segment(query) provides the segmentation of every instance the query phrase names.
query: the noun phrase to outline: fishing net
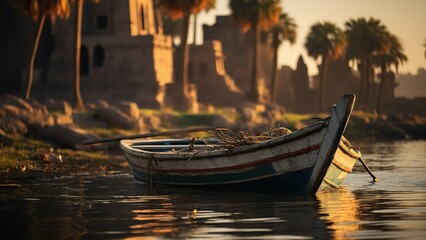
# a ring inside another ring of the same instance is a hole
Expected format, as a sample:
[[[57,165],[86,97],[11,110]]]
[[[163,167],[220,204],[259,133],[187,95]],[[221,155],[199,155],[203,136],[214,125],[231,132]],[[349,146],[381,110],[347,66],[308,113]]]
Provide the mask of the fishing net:
[[[276,127],[278,128],[273,128],[258,135],[253,136],[248,133],[244,131],[240,131],[236,133],[228,129],[221,129],[213,131],[207,131],[212,137],[217,138],[221,142],[213,144],[209,144],[209,142],[204,140],[204,138],[198,138],[204,141],[208,150],[227,149],[232,149],[241,146],[254,144],[258,143],[278,137],[290,134],[292,131],[284,127]],[[191,143],[195,141],[193,139],[190,144],[189,149],[194,149]]]

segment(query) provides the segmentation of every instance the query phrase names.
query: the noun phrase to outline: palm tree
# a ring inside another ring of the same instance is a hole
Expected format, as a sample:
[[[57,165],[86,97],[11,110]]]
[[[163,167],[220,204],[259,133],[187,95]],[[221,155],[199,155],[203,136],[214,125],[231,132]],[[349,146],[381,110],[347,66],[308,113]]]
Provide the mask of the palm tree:
[[[275,89],[278,58],[278,50],[279,46],[284,42],[282,41],[287,41],[291,44],[295,44],[297,32],[296,32],[297,26],[293,19],[286,13],[281,13],[278,24],[274,25],[271,30],[272,34],[272,45],[274,50],[272,75],[270,89],[271,98],[271,102],[274,102],[275,96]]]
[[[370,102],[370,90],[372,83],[372,56],[375,54],[379,54],[387,51],[390,46],[387,36],[387,28],[377,19],[371,18],[368,20],[364,18],[360,18],[356,19],[351,19],[345,23],[346,29],[346,36],[348,41],[347,54],[348,59],[353,59],[358,61],[360,67],[359,69],[361,77],[360,86],[361,104],[367,106]]]
[[[255,36],[253,60],[253,68],[251,87],[247,95],[248,100],[255,102],[259,101],[257,77],[258,69],[258,48],[260,37],[260,31],[270,29],[274,25],[278,23],[281,11],[280,2],[279,0],[230,0],[229,5],[234,19],[242,28],[244,32],[252,29]]]
[[[399,64],[402,64],[408,60],[407,56],[404,54],[402,45],[399,40],[398,37],[392,34],[388,34],[389,41],[391,45],[389,51],[378,55],[373,56],[373,64],[381,68],[381,81],[378,100],[377,105],[377,109],[378,113],[382,113],[383,99],[383,94],[385,87],[385,76],[389,69],[391,65],[394,65],[397,73],[398,71]]]
[[[193,14],[196,14],[203,10],[207,10],[211,9],[215,7],[215,0],[182,0],[178,1],[174,0],[160,0],[159,3],[160,8],[162,9],[173,19],[183,18],[182,30],[181,43],[178,49],[178,61],[176,61],[176,84],[178,88],[177,99],[175,99],[175,106],[184,110],[188,110],[188,99],[189,95],[188,88],[188,73],[189,51],[189,47],[187,43],[188,37],[190,16]]]
[[[84,103],[81,95],[81,91],[80,87],[81,83],[80,78],[80,66],[81,44],[82,23],[83,17],[83,12],[84,0],[73,0],[75,5],[75,10],[74,14],[75,20],[74,37],[73,52],[74,60],[73,83],[72,81],[73,89],[73,104],[75,108],[83,110],[85,109]],[[92,0],[93,3],[99,3],[101,0]]]
[[[73,104],[75,108],[84,110],[85,109],[83,100],[81,95],[80,86],[80,65],[81,43],[82,20],[83,16],[83,6],[84,0],[75,0],[74,5],[75,3],[75,10],[74,14],[75,18],[74,39],[73,49],[74,55],[74,60],[73,83]]]
[[[23,97],[28,100],[30,97],[33,79],[34,64],[40,38],[43,29],[44,23],[46,16],[53,18],[59,17],[60,18],[69,18],[70,9],[68,0],[23,0],[15,3],[17,4],[27,12],[36,22],[36,33],[32,42],[31,49],[31,54],[28,55],[24,80]]]
[[[320,74],[319,81],[319,110],[320,112],[324,110],[324,104],[326,72],[328,63],[330,59],[335,59],[339,58],[342,54],[345,48],[346,44],[346,40],[343,31],[334,24],[326,21],[325,22],[316,24],[312,26],[306,40],[305,47],[308,51],[308,55],[316,59],[321,58],[321,62],[319,74]]]

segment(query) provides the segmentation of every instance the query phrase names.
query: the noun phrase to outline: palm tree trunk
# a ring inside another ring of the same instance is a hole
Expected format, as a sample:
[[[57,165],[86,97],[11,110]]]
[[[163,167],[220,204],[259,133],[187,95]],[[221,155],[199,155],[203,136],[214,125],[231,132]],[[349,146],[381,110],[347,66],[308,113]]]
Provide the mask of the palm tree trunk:
[[[194,14],[193,34],[193,43],[194,45],[196,44],[197,34],[196,36],[197,30],[197,18],[198,14]]]
[[[83,4],[84,0],[76,0],[75,5],[75,20],[74,45],[74,55],[75,59],[74,63],[73,94],[73,100],[74,106],[78,109],[84,110],[85,109],[80,90],[80,65],[81,43],[81,36],[83,8]]]
[[[259,102],[258,85],[257,81],[258,69],[258,53],[259,49],[258,48],[260,36],[260,28],[258,24],[254,24],[253,30],[254,32],[254,48],[252,72],[251,86],[248,95],[247,93],[248,100],[256,103]]]
[[[273,54],[273,60],[272,67],[273,65],[272,74],[270,88],[271,102],[274,103],[275,101],[276,82],[277,74],[278,56],[278,45],[276,44],[274,44],[273,49],[274,47]]]
[[[319,112],[322,112],[324,109],[324,102],[325,92],[326,72],[327,70],[328,58],[324,56],[323,55],[322,60],[320,74],[319,93]]]
[[[180,45],[177,49],[176,59],[175,64],[175,75],[174,88],[172,94],[173,101],[171,107],[176,110],[183,111],[187,111],[192,109],[194,103],[190,101],[194,101],[189,88],[188,75],[189,51],[189,46],[187,43],[188,39],[190,12],[184,15],[183,20]]]
[[[359,94],[359,105],[362,106],[363,106],[364,102],[363,103],[364,99],[365,90],[364,92],[365,74],[365,66],[364,68],[365,63],[362,59],[361,63],[358,63],[357,66],[360,76],[359,83],[358,96]]]
[[[22,85],[26,87],[22,90],[23,97],[28,100],[30,97],[33,79],[33,75],[35,59],[37,53],[38,47],[39,42],[43,28],[46,15],[47,14],[43,14],[42,16],[37,19],[36,26],[37,31],[34,37],[31,54],[28,55],[27,66],[25,73],[24,84]]]
[[[361,68],[360,72],[361,76],[360,83],[360,104],[363,108],[367,108],[368,103],[369,87],[369,79],[370,73],[369,69],[371,64],[370,65],[369,60],[370,58],[368,54],[364,54],[361,61]]]
[[[379,94],[377,105],[377,110],[378,114],[381,114],[382,112],[383,100],[383,96],[385,85],[385,80],[386,66],[382,61],[381,66],[381,81],[380,85]]]
[[[188,84],[188,69],[187,69],[189,61],[189,45],[187,44],[188,38],[189,26],[190,14],[185,14],[185,15],[183,19],[183,26],[181,40],[181,44],[179,48],[179,55],[178,55],[180,59],[177,63],[177,77],[176,82],[182,92],[184,96],[187,96]]]
[[[369,54],[366,59],[367,60],[366,65],[366,82],[365,101],[365,105],[367,108],[368,110],[370,107],[370,103],[372,83],[372,72],[371,65],[372,67],[371,60],[371,55]]]

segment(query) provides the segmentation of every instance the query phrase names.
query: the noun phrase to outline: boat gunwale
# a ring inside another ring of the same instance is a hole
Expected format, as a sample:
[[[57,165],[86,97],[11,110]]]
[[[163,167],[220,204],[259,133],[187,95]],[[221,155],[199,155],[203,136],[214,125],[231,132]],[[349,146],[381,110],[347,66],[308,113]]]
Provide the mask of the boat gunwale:
[[[133,140],[124,140],[120,141],[120,146],[125,153],[147,159],[151,158],[155,158],[155,160],[178,160],[199,159],[215,157],[230,156],[257,151],[281,145],[296,141],[305,137],[316,133],[321,131],[327,127],[328,123],[328,119],[326,120],[321,120],[310,125],[306,127],[293,132],[287,135],[282,136],[268,140],[253,144],[249,145],[240,146],[233,149],[228,149],[213,151],[209,151],[179,152],[153,152],[147,151],[140,149],[136,149],[130,146],[130,143],[135,141]]]

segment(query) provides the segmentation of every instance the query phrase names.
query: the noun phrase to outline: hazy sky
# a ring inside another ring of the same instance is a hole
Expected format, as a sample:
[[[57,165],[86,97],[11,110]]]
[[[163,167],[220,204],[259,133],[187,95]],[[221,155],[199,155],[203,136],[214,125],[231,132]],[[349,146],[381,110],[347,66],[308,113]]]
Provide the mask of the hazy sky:
[[[426,39],[426,0],[281,0],[281,4],[285,12],[295,19],[298,26],[297,42],[292,46],[286,41],[279,51],[279,65],[290,65],[294,70],[300,53],[304,56],[305,61],[308,65],[309,73],[313,74],[317,73],[316,63],[312,58],[308,57],[304,48],[304,43],[310,27],[314,24],[320,21],[329,21],[344,29],[344,24],[348,19],[362,17],[368,18],[373,17],[381,20],[382,23],[387,26],[389,31],[399,37],[403,45],[405,52],[408,57],[408,61],[400,67],[400,73],[410,72],[415,74],[418,68],[422,67],[426,68],[425,49],[423,45]],[[212,10],[207,13],[200,13],[198,23],[198,33],[201,33],[201,24],[214,24],[216,15],[227,15],[231,13],[228,7],[228,0],[216,0],[216,9]],[[192,34],[190,31],[190,36],[189,43],[192,43]],[[198,37],[197,42],[201,43],[201,37]]]

